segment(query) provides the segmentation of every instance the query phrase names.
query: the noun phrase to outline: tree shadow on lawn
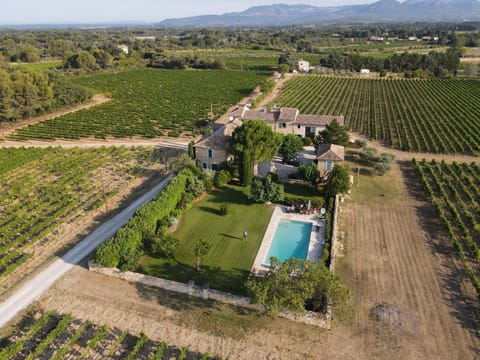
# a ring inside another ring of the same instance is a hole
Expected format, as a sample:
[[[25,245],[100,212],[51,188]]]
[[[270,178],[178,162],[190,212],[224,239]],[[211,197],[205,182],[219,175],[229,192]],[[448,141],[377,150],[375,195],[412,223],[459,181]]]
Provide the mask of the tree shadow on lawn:
[[[243,296],[247,293],[245,286],[245,282],[250,274],[248,270],[233,268],[235,269],[224,270],[217,266],[212,266],[201,263],[200,272],[196,271],[194,263],[190,265],[170,259],[165,261],[148,265],[148,274],[183,283],[187,283],[193,280],[197,286],[207,286],[212,289]]]
[[[213,208],[214,207],[203,206],[199,206],[199,208],[201,211],[210,213],[216,215],[222,215],[219,209]]]
[[[223,237],[232,239],[239,240],[243,241],[243,238],[238,236],[234,236],[229,234],[221,233],[219,233],[217,234]]]
[[[422,228],[425,232],[428,240],[426,244],[434,256],[441,261],[441,267],[449,270],[443,271],[437,269],[437,273],[445,290],[443,300],[450,305],[451,312],[465,328],[476,338],[480,338],[480,334],[477,323],[480,319],[480,308],[477,300],[473,295],[469,296],[462,291],[462,283],[465,281],[470,282],[468,275],[463,268],[457,268],[451,259],[458,259],[459,257],[453,246],[451,241],[448,237],[446,229],[430,201],[417,173],[410,162],[404,161],[399,163],[409,194],[414,198],[422,201],[422,204],[416,207],[416,212]],[[476,354],[480,353],[480,348],[472,349]]]
[[[228,203],[240,205],[248,205],[255,204],[255,202],[248,199],[247,195],[240,189],[234,187],[228,186],[219,191],[213,192],[212,195],[213,195],[209,202],[214,203]]]

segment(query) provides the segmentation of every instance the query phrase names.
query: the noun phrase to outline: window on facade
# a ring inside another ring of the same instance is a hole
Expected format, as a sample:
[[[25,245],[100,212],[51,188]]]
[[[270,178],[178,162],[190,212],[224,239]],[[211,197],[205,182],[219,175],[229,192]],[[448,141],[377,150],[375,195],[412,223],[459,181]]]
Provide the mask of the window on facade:
[[[208,149],[208,157],[211,158],[213,157],[213,150],[212,149]]]
[[[301,129],[301,125],[297,125],[297,128],[300,129]]]
[[[333,161],[327,161],[325,167],[326,171],[331,171],[333,168]]]
[[[204,162],[202,165],[203,169],[207,169],[207,163]]]
[[[218,165],[216,164],[212,164],[212,169],[213,171],[217,171],[218,169]]]
[[[286,125],[288,124],[284,123],[280,123],[279,127],[282,129],[286,128]]]

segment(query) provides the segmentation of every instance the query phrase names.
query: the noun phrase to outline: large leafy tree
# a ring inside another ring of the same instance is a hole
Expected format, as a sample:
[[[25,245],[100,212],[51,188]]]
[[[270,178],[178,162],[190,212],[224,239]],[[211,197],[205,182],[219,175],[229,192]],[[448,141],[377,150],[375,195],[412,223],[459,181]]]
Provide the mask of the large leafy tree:
[[[252,176],[248,177],[249,171],[245,167],[252,168],[250,167],[263,161],[271,161],[278,151],[282,142],[282,135],[274,132],[268,124],[260,120],[252,120],[244,122],[240,127],[235,129],[232,135],[231,146],[231,151],[240,163],[241,174],[240,174],[242,183],[247,186]],[[250,161],[251,165],[248,164]]]
[[[348,192],[350,185],[350,177],[349,168],[347,165],[343,165],[335,164],[333,169],[329,176],[326,187],[326,192],[327,196],[334,196],[337,194],[342,194]]]
[[[10,75],[4,70],[0,68],[0,121],[6,119],[10,119],[12,116],[12,109],[11,104],[13,93],[12,85],[11,84]]]
[[[285,161],[289,161],[293,160],[298,153],[303,150],[303,142],[301,138],[293,134],[289,134],[283,137],[282,144],[279,151],[282,155]]]
[[[263,179],[261,178],[255,178],[250,185],[249,198],[258,202],[275,202],[282,201],[284,196],[284,188],[282,184],[279,184],[273,181],[271,175],[269,175]]]
[[[300,178],[310,182],[313,185],[317,184],[320,179],[320,173],[317,166],[318,165],[313,162],[310,163],[310,164],[306,166],[301,164],[298,170]]]
[[[346,128],[341,126],[335,119],[330,124],[326,126],[326,129],[319,134],[315,139],[316,145],[321,144],[334,144],[338,145],[347,146],[349,142],[349,137],[348,132]]]
[[[265,277],[251,277],[247,282],[247,287],[254,303],[263,305],[268,313],[273,314],[287,310],[296,313],[305,313],[307,303],[311,309],[320,312],[325,312],[328,304],[334,306],[338,315],[347,314],[348,304],[350,293],[343,283],[340,277],[330,272],[323,262],[315,263],[308,260],[301,260],[294,258],[289,259],[282,263],[278,258],[272,257],[270,268]]]

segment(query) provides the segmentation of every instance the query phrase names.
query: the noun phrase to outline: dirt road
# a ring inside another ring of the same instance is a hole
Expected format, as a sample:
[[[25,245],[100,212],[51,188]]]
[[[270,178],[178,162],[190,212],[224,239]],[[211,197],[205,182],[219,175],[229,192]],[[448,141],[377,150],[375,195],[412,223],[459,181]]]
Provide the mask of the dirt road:
[[[0,148],[5,147],[21,148],[24,147],[37,147],[42,148],[58,146],[68,148],[72,148],[76,147],[81,148],[87,148],[115,146],[149,146],[162,147],[187,150],[190,139],[175,138],[175,141],[171,138],[159,138],[155,139],[135,138],[120,139],[116,138],[98,139],[94,139],[86,138],[88,139],[72,140],[73,141],[66,140],[44,141],[40,140],[18,141],[14,141],[6,140],[0,141]]]
[[[100,226],[72,249],[25,284],[4,302],[0,304],[0,328],[4,326],[18,313],[30,305],[40,296],[46,291],[60,278],[89,254],[98,246],[114,235],[116,231],[126,223],[131,217],[137,208],[149,201],[168,184],[173,175],[170,175],[159,183],[158,185],[135,201],[124,210],[111,219]]]

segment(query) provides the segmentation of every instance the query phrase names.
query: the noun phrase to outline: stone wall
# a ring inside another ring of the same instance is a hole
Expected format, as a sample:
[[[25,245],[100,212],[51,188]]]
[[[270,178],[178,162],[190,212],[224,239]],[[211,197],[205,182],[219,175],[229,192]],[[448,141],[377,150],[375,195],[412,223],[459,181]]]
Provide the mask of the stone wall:
[[[228,160],[229,158],[226,151],[222,149],[212,149],[212,158],[208,157],[208,148],[196,147],[195,150],[195,157],[197,164],[201,168],[203,168],[203,163],[207,163],[207,168],[212,169],[212,164],[216,164],[217,166],[224,162]]]
[[[88,264],[90,271],[121,279],[134,283],[153,287],[184,294],[208,300],[209,299],[226,303],[236,306],[247,308],[259,311],[263,310],[262,306],[250,303],[250,298],[239,296],[195,285],[192,281],[186,284],[142,274],[131,272],[122,272],[118,269],[114,268],[106,268],[93,263],[89,261]],[[308,312],[301,316],[296,316],[291,313],[285,313],[277,314],[281,317],[319,327],[330,329],[330,317],[328,313],[324,316],[313,312]]]

